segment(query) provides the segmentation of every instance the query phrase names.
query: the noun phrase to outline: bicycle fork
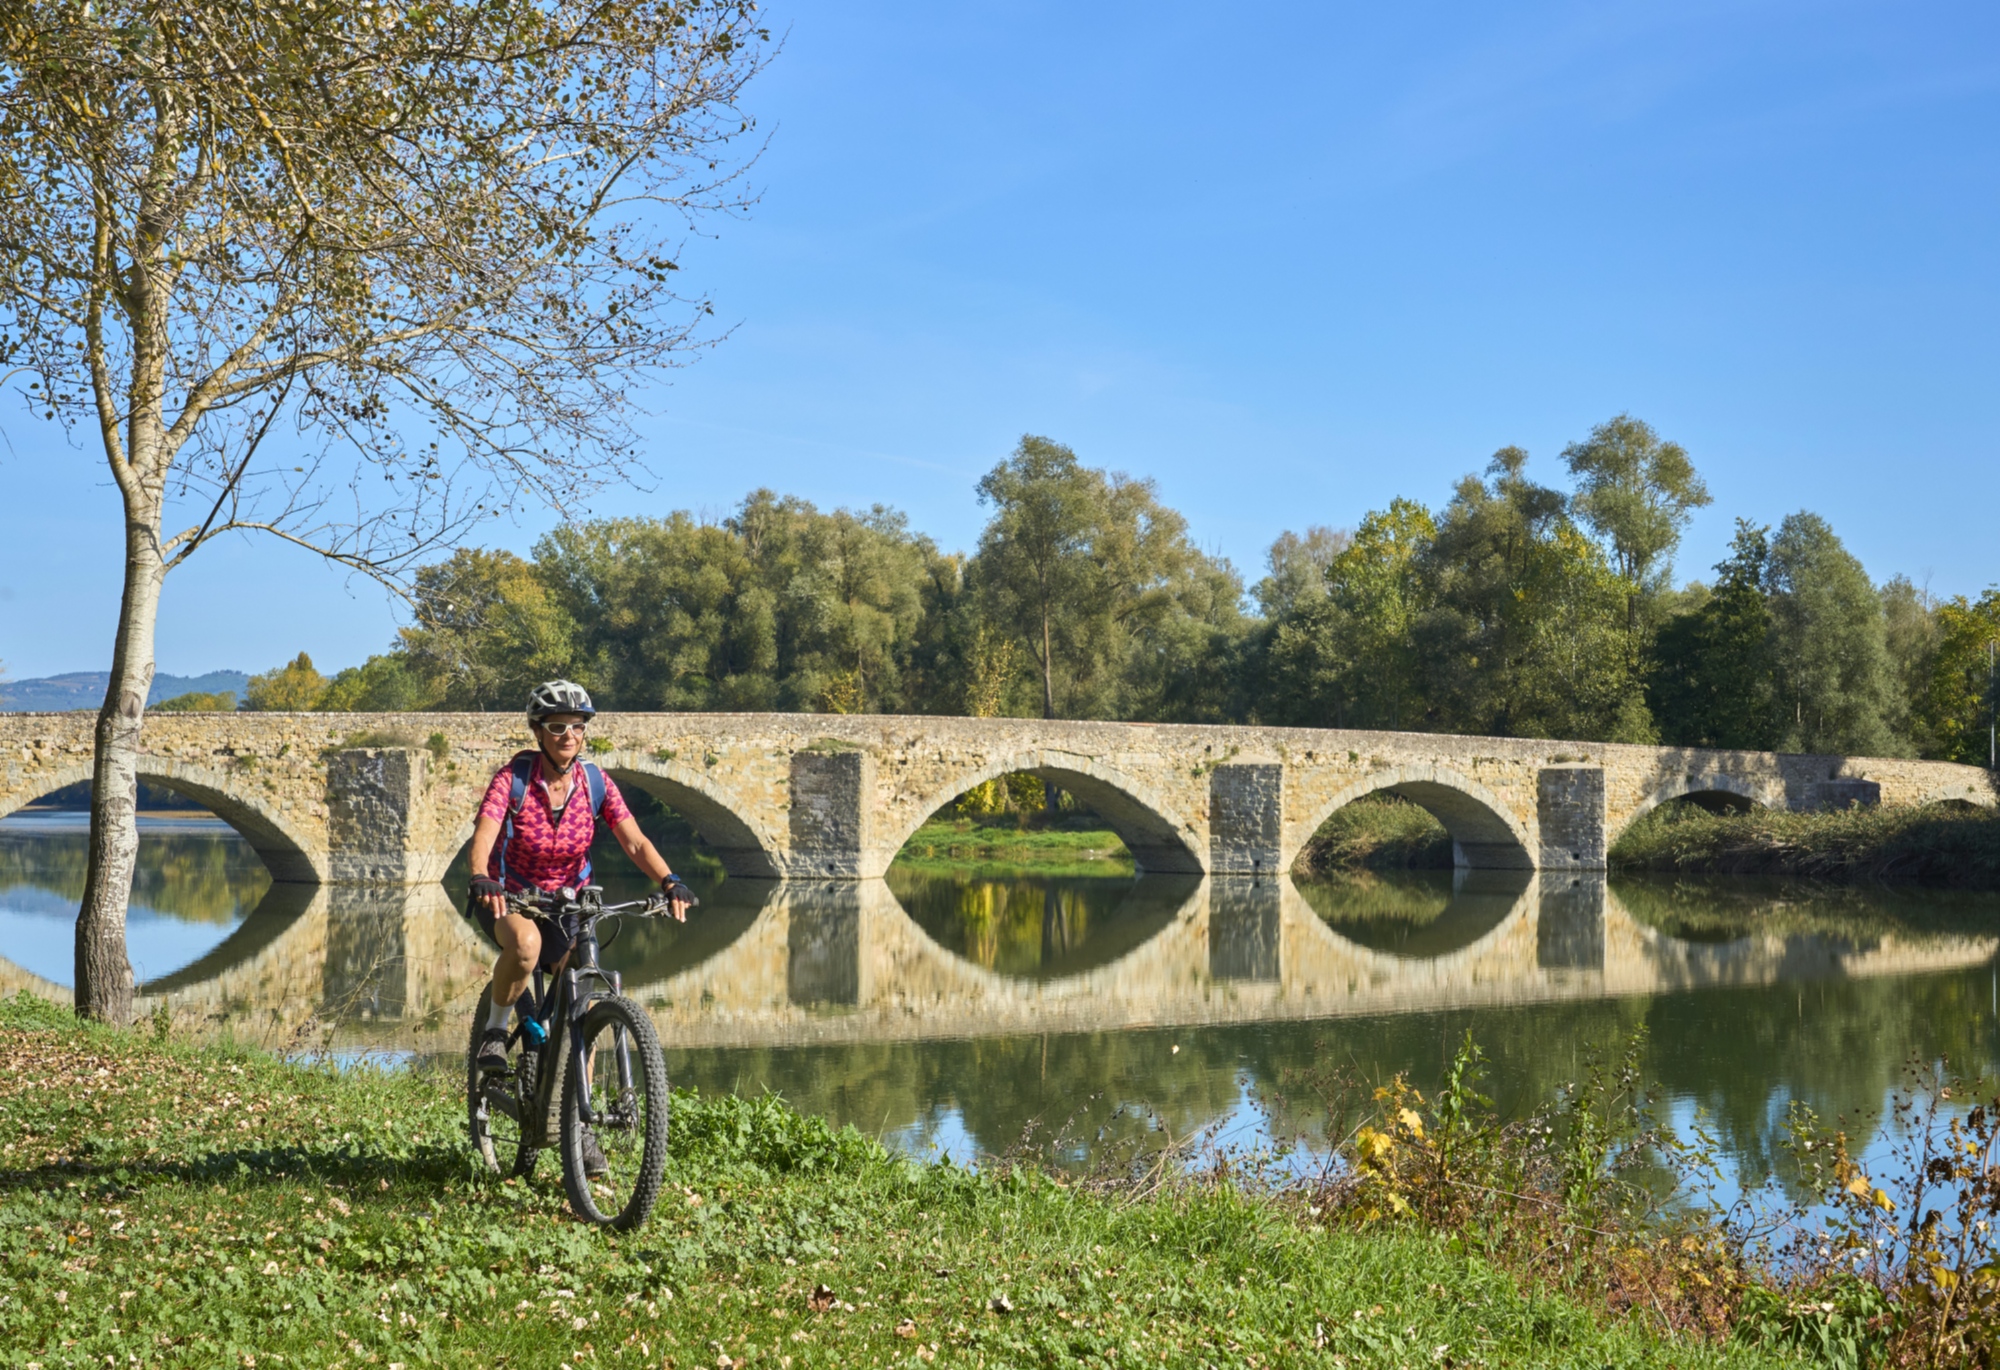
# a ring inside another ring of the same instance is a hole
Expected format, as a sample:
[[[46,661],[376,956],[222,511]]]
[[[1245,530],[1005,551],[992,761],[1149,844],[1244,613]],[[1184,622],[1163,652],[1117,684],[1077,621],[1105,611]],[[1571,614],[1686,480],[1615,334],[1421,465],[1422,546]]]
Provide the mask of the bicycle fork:
[[[582,982],[586,976],[608,983],[612,995],[622,993],[622,979],[618,972],[602,970],[592,959],[588,964],[564,971],[568,992],[569,1067],[575,1077],[580,1121],[587,1126],[596,1126],[599,1119],[592,1102],[589,1068],[582,1027],[591,1002],[584,993]],[[622,1025],[614,1025],[612,1047],[621,1100],[633,1094],[633,1080],[629,1049]]]

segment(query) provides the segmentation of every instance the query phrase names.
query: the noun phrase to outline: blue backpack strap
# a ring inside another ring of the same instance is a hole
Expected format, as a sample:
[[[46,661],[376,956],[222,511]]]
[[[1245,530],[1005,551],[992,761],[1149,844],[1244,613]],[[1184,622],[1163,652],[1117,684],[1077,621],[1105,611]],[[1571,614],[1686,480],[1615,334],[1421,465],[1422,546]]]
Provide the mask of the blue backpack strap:
[[[535,758],[532,754],[524,753],[515,757],[509,764],[511,779],[507,816],[504,820],[500,852],[500,878],[504,885],[507,878],[506,853],[513,837],[515,820],[523,806]]]
[[[607,794],[607,780],[603,770],[593,763],[585,761],[582,766],[590,800],[590,811],[594,822],[600,818]],[[592,872],[591,862],[586,852],[580,875],[580,882],[588,885]]]

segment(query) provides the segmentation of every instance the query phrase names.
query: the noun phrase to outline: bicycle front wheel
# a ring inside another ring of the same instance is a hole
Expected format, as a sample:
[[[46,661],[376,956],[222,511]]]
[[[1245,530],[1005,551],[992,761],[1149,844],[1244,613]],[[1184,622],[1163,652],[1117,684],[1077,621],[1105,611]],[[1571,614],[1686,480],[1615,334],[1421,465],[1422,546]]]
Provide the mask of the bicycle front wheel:
[[[653,1022],[637,1004],[621,996],[605,996],[592,1004],[580,1028],[587,1068],[570,1072],[564,1088],[561,1125],[562,1169],[572,1209],[585,1220],[620,1230],[634,1229],[645,1221],[657,1198],[666,1159],[670,1101],[666,1067]],[[587,1096],[594,1122],[585,1123],[581,1103]]]

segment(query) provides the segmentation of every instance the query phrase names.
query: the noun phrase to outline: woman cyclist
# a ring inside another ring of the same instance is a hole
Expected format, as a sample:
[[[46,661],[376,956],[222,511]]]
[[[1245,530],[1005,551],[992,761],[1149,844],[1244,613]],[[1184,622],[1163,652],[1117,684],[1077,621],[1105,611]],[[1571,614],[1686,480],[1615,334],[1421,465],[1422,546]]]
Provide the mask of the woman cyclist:
[[[528,697],[527,719],[539,750],[521,752],[495,774],[481,805],[471,847],[472,880],[470,911],[501,949],[492,974],[489,1017],[476,1058],[482,1069],[505,1069],[509,1018],[536,968],[558,972],[572,947],[574,935],[555,919],[509,912],[504,896],[510,891],[571,889],[587,882],[588,854],[600,809],[620,847],[642,872],[659,882],[674,919],[684,921],[693,897],[642,832],[611,778],[588,763],[577,764],[595,708],[584,688],[559,679],[537,686]]]

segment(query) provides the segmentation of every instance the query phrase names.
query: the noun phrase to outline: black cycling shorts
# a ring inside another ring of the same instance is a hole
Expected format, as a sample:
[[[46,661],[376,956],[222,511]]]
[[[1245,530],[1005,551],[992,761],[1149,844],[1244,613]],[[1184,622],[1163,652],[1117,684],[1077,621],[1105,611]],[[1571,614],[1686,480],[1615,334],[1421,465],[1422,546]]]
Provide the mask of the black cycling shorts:
[[[541,915],[533,920],[542,937],[537,964],[540,970],[552,972],[574,946],[577,936],[574,920]],[[468,911],[489,940],[497,942],[494,917],[486,900],[468,896]]]

